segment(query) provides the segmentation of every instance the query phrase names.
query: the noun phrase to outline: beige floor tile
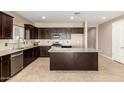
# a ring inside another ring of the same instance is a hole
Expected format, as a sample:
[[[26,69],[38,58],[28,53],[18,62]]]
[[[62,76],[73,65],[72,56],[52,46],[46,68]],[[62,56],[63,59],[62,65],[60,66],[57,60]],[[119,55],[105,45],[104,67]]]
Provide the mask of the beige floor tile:
[[[117,62],[115,62],[102,56],[99,56],[99,71],[50,71],[49,68],[49,58],[39,58],[24,69],[7,81],[8,82],[123,82],[124,80],[124,65]]]

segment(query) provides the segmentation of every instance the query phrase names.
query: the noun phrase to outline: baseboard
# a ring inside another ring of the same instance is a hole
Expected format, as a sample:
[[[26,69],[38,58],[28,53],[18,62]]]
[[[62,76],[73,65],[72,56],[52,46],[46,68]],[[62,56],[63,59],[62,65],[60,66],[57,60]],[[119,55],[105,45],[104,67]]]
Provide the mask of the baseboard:
[[[112,59],[112,58],[101,53],[99,55],[109,59],[112,60],[114,61],[112,62],[116,62],[121,64],[124,65],[124,63],[122,63],[118,61]]]
[[[113,60],[112,57],[107,56],[101,53],[98,55],[100,55],[111,60]]]

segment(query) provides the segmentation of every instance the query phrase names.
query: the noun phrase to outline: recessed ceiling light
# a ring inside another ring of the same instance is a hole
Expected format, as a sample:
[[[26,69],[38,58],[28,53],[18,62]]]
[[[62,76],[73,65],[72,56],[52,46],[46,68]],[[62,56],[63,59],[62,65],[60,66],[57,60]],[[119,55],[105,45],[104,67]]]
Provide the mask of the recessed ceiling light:
[[[75,18],[72,16],[69,18],[72,20]]]
[[[46,19],[46,16],[42,16],[42,19]]]
[[[107,18],[104,16],[101,18],[104,20]]]

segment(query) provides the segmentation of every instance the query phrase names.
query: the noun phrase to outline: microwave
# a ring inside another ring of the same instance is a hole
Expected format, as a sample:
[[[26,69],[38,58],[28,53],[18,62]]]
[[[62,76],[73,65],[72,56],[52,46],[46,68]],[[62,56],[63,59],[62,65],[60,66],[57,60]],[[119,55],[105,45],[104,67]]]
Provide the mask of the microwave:
[[[52,39],[61,39],[62,34],[60,33],[53,33],[51,34],[52,36],[51,35]]]

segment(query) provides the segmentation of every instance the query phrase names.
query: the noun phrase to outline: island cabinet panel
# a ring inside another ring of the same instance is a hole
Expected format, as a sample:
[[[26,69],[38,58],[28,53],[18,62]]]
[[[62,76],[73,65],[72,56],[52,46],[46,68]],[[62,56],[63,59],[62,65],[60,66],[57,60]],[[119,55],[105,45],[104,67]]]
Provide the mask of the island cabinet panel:
[[[67,53],[50,53],[50,70],[98,70],[98,53],[91,53],[93,52],[89,53],[91,52],[85,53],[86,52],[82,53],[71,53],[65,52]]]
[[[10,55],[8,55],[0,57],[0,67],[1,71],[0,78],[1,76],[0,80],[1,82],[5,81],[10,78]]]
[[[0,39],[12,39],[13,25],[13,17],[1,12],[0,13]]]

